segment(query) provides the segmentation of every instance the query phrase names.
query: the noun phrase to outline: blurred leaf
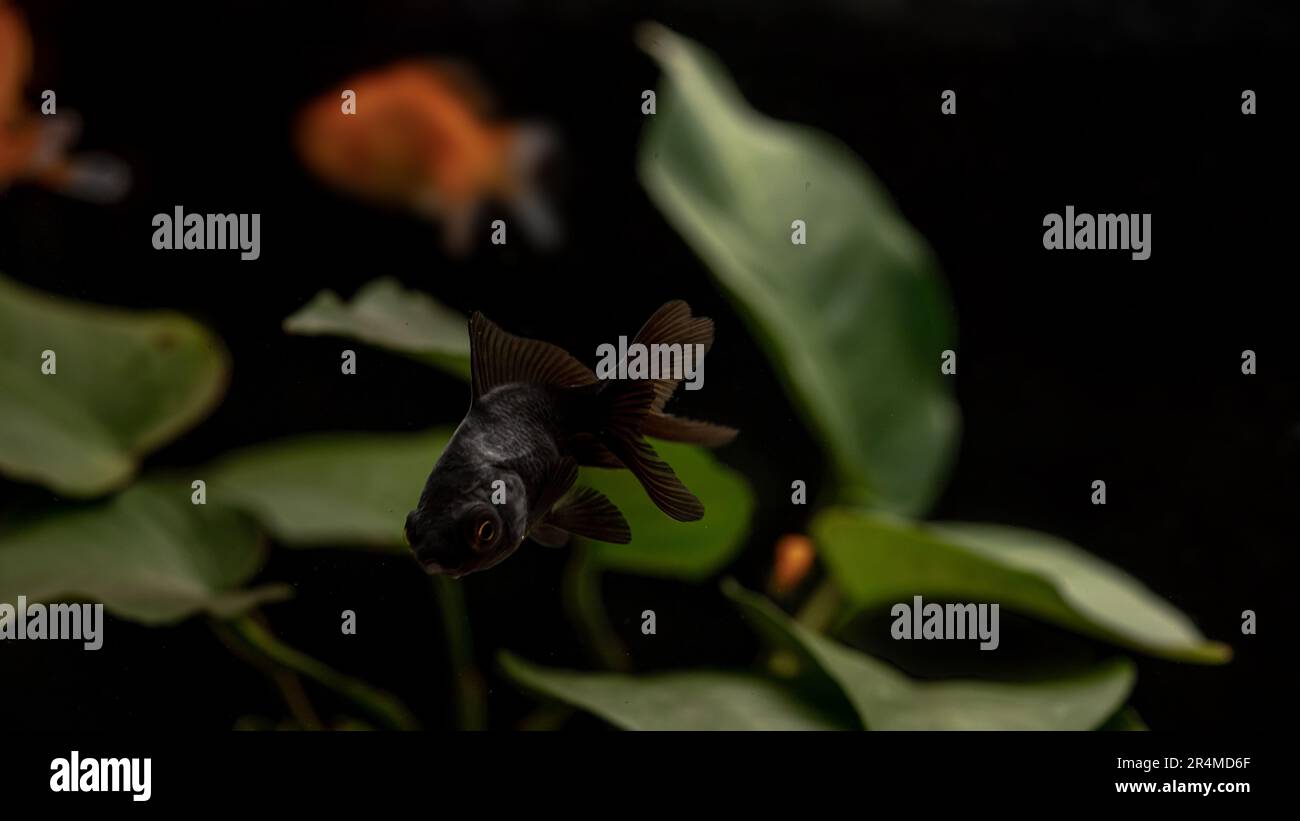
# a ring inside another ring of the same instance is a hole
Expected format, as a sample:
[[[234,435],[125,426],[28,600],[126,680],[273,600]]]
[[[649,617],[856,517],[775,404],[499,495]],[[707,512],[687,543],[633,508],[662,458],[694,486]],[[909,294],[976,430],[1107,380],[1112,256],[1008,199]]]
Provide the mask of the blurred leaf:
[[[1104,731],[1149,731],[1149,727],[1134,708],[1130,706],[1125,706],[1108,720],[1100,729]]]
[[[342,336],[411,356],[467,380],[470,374],[467,318],[437,302],[423,292],[405,289],[394,279],[385,277],[371,282],[361,288],[350,303],[343,302],[337,294],[327,290],[319,293],[306,305],[284,321],[284,329],[291,334]]]
[[[16,479],[40,483],[65,496],[84,497],[101,495],[128,483],[143,455],[176,437],[207,415],[220,399],[228,379],[228,358],[219,340],[192,320],[172,312],[137,312],[87,305],[42,294],[0,276],[0,471]],[[52,350],[57,358],[57,372],[48,376],[41,372],[43,351]]]
[[[209,500],[242,508],[258,518],[277,540],[291,546],[359,545],[405,551],[403,528],[406,515],[416,504],[428,475],[450,436],[450,430],[438,429],[416,434],[379,434],[333,433],[289,438],[233,452],[198,474],[209,479]]]
[[[1230,647],[1206,640],[1187,617],[1125,572],[1060,539],[1031,531],[993,525],[957,524],[921,526],[878,515],[845,509],[830,509],[814,519],[813,536],[839,587],[857,609],[911,601],[913,596],[994,603],[1079,632],[1158,656],[1201,663],[1222,663],[1230,657]]]
[[[1135,676],[1132,663],[1121,659],[1108,662],[1084,674],[1029,683],[965,681],[920,682],[912,680],[885,663],[803,628],[766,598],[745,589],[731,579],[722,587],[756,629],[780,646],[796,653],[805,667],[812,666],[838,685],[857,711],[865,727],[877,730],[1082,730],[1098,728],[1122,704],[1132,688]]]
[[[844,729],[823,716],[816,708],[801,701],[777,682],[753,674],[737,672],[684,672],[635,676],[605,673],[586,673],[537,667],[503,651],[498,660],[509,678],[533,691],[587,711],[625,730],[811,730]]]
[[[640,574],[696,580],[710,576],[729,562],[742,545],[747,535],[754,504],[753,496],[746,480],[738,473],[722,464],[701,447],[657,441],[652,445],[688,488],[700,498],[706,509],[705,518],[696,522],[683,523],[672,519],[655,507],[636,478],[628,470],[584,469],[580,481],[605,493],[626,516],[633,535],[632,542],[625,545],[591,541],[590,558],[602,568]]]
[[[137,484],[108,501],[43,515],[0,532],[0,601],[14,603],[20,594],[32,601],[85,600],[102,603],[112,614],[145,624],[172,623],[203,611],[219,617],[232,617],[260,603],[287,597],[287,589],[279,586],[239,589],[260,567],[266,551],[254,523],[239,512],[217,506],[193,506],[188,486],[146,481]]]
[[[748,106],[716,58],[699,45],[659,26],[650,26],[641,40],[665,71],[655,114],[648,122],[640,152],[640,175],[652,198],[730,294],[834,460],[847,497],[905,514],[925,511],[941,487],[955,447],[960,417],[940,372],[941,352],[951,347],[953,316],[930,249],[898,212],[885,190],[850,149],[822,132],[765,117]],[[791,243],[791,223],[797,219],[807,222],[807,245]]]

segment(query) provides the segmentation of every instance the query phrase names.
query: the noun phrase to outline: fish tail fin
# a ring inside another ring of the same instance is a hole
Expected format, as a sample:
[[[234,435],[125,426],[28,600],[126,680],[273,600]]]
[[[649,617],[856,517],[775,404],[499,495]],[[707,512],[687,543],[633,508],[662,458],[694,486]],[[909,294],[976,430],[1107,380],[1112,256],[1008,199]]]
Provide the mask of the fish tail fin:
[[[29,175],[46,187],[72,197],[94,203],[105,204],[119,201],[130,187],[130,172],[126,165],[116,158],[99,152],[83,153],[68,157],[68,151],[81,134],[81,118],[73,113],[64,113],[42,119],[35,146],[29,165]]]
[[[654,503],[667,515],[679,521],[693,521],[702,518],[704,511],[702,503],[683,485],[669,465],[661,459],[650,444],[641,434],[641,427],[656,400],[655,384],[650,381],[627,381],[609,384],[609,388],[601,393],[605,403],[605,428],[602,438],[605,445],[636,477]]]
[[[681,379],[661,379],[654,381],[656,398],[640,430],[644,435],[671,441],[714,447],[729,443],[739,434],[735,428],[676,416],[664,412],[663,408],[679,387]],[[713,321],[709,318],[692,316],[690,306],[680,299],[665,304],[653,314],[637,334],[634,341],[649,346],[655,344],[680,345],[684,351],[686,345],[697,345],[701,356],[711,348],[715,333]]]
[[[602,395],[604,402],[604,433],[601,438],[606,449],[636,476],[657,506],[671,517],[683,521],[692,521],[703,517],[704,506],[680,481],[670,466],[661,459],[645,437],[709,446],[725,444],[738,435],[734,428],[675,416],[664,412],[664,407],[680,385],[681,378],[669,378],[608,381]],[[714,324],[710,318],[692,316],[690,306],[680,299],[661,306],[644,324],[633,340],[651,350],[654,345],[682,346],[678,349],[684,357],[687,346],[700,346],[694,349],[701,356],[711,348],[714,338]]]
[[[668,441],[699,445],[705,447],[717,447],[730,443],[740,433],[736,428],[668,414],[651,412],[642,425],[642,433],[647,436]]]
[[[96,204],[110,204],[120,201],[130,189],[131,177],[129,168],[118,158],[99,152],[77,154],[40,174],[42,181],[49,187],[65,195]]]
[[[513,185],[508,204],[530,239],[540,247],[555,248],[563,238],[561,225],[552,205],[543,194],[543,178],[546,167],[558,152],[559,142],[553,130],[541,124],[532,123],[520,126],[512,133],[509,146],[509,157]]]

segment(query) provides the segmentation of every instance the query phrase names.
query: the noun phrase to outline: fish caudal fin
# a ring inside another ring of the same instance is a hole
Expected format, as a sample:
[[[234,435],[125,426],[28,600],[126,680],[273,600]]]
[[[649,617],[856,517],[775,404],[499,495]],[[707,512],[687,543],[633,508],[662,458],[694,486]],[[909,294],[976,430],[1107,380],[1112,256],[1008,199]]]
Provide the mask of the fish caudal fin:
[[[679,521],[694,521],[703,517],[704,510],[702,503],[683,485],[669,465],[663,461],[641,434],[642,423],[649,414],[656,399],[655,383],[648,381],[618,383],[608,392],[606,427],[604,441],[609,450],[636,476],[651,499],[664,513]]]
[[[640,430],[645,435],[665,440],[714,447],[728,444],[739,432],[731,427],[675,416],[664,412],[663,408],[679,387],[680,379],[661,379],[654,381],[656,398]],[[680,299],[665,304],[655,312],[638,333],[634,341],[648,346],[654,344],[685,345],[700,345],[699,350],[706,354],[712,346],[715,332],[712,320],[706,317],[694,317],[688,304]]]
[[[738,430],[730,427],[677,416],[671,414],[651,412],[645,419],[642,426],[642,433],[647,436],[670,441],[700,445],[706,447],[716,447],[727,444],[738,435]]]
[[[130,170],[123,162],[112,156],[96,152],[76,155],[43,176],[51,182],[51,186],[63,194],[88,202],[103,205],[120,201],[130,189],[131,181]]]
[[[542,125],[528,124],[516,129],[510,143],[510,160],[514,187],[508,205],[532,242],[542,248],[553,248],[559,245],[563,234],[560,223],[551,204],[542,193],[544,170],[550,159],[556,155],[558,142],[551,130]]]
[[[665,440],[710,446],[725,444],[736,436],[737,430],[728,427],[679,417],[664,413],[664,407],[679,387],[681,379],[662,378],[610,383],[606,395],[606,426],[603,443],[610,453],[636,476],[654,503],[669,516],[680,521],[691,521],[703,518],[703,504],[687,489],[644,437],[651,436]],[[652,315],[635,337],[634,342],[648,347],[655,345],[697,346],[702,355],[707,352],[715,339],[712,319],[692,316],[689,304],[677,299],[665,304]]]
[[[130,188],[131,177],[129,169],[122,161],[110,155],[98,152],[83,153],[68,157],[68,150],[81,134],[81,119],[74,113],[64,113],[51,117],[43,118],[37,136],[37,144],[28,166],[28,176],[50,189],[75,198],[98,204],[108,204],[122,199]]]

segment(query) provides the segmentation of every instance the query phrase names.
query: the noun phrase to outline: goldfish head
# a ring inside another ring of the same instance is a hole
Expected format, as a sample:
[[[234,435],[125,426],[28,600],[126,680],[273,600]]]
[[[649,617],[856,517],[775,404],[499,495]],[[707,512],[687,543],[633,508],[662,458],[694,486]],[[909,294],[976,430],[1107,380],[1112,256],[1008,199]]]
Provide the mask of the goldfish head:
[[[486,465],[446,466],[439,464],[429,478],[416,508],[407,515],[405,528],[406,538],[421,566],[431,575],[445,574],[456,578],[497,565],[517,549],[526,536],[528,521],[527,500],[523,482],[516,474]]]

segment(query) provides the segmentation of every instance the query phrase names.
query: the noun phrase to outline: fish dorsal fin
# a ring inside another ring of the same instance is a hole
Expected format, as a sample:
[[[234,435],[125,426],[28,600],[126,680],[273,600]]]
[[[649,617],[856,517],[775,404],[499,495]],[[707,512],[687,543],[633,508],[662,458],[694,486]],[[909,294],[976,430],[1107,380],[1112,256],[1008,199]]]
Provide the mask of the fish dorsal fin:
[[[465,105],[467,109],[480,118],[492,118],[498,113],[495,100],[488,87],[478,74],[467,65],[446,59],[429,58],[421,61],[425,69],[440,82]]]
[[[477,399],[494,388],[505,384],[526,382],[565,387],[590,385],[599,381],[593,372],[562,349],[549,343],[515,336],[504,331],[479,312],[475,312],[469,320],[473,398]]]

